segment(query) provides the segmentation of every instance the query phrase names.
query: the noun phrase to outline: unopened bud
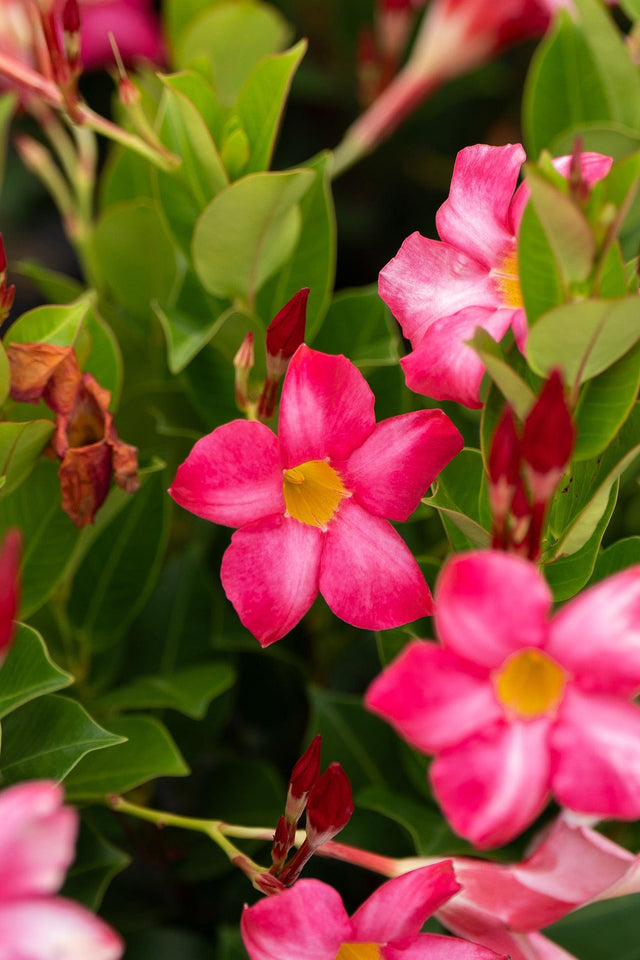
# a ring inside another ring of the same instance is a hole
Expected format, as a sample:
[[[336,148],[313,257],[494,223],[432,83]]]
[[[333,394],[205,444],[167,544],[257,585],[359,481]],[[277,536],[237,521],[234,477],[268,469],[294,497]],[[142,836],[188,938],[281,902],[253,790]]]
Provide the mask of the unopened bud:
[[[285,373],[290,359],[298,348],[304,341],[306,321],[306,312],[309,293],[309,288],[302,288],[287,302],[268,326],[266,333],[267,374],[280,378]]]
[[[290,779],[286,803],[285,816],[287,823],[296,825],[305,808],[311,791],[318,780],[320,769],[321,735],[315,735],[309,746],[295,764]]]
[[[21,544],[21,535],[18,529],[11,529],[5,536],[4,543],[0,552],[0,664],[4,661],[12,641],[14,630],[14,621],[19,603],[19,588],[18,575],[20,562]]]
[[[247,410],[250,403],[249,394],[249,374],[254,365],[254,334],[250,330],[245,337],[233,360],[235,371],[235,393],[236,403],[239,409],[243,412]]]
[[[575,440],[575,432],[570,411],[565,398],[563,383],[559,371],[554,370],[544,386],[536,402],[525,420],[522,442],[522,457],[527,466],[527,477],[534,500],[539,502],[549,500],[569,463]]]
[[[239,855],[232,858],[231,862],[243,872],[251,882],[255,889],[268,896],[278,894],[285,890],[284,884],[277,878],[252,861],[251,859],[243,855]]]
[[[380,50],[395,63],[402,55],[408,41],[415,17],[415,12],[411,0],[378,0],[376,14]]]
[[[77,79],[82,71],[81,52],[81,20],[78,0],[67,0],[63,9],[62,18],[63,36],[66,56],[71,76]]]
[[[0,232],[0,325],[6,320],[12,307],[15,295],[15,284],[7,287],[6,278],[7,262],[3,238]]]
[[[292,845],[291,830],[285,817],[281,816],[278,822],[274,835],[271,854],[272,858],[272,864],[271,873],[277,875],[280,871],[287,857],[289,851]],[[295,826],[293,832],[295,836]]]
[[[306,841],[315,848],[330,840],[346,826],[354,810],[352,793],[348,777],[339,763],[332,762],[316,782],[309,796],[306,811]]]

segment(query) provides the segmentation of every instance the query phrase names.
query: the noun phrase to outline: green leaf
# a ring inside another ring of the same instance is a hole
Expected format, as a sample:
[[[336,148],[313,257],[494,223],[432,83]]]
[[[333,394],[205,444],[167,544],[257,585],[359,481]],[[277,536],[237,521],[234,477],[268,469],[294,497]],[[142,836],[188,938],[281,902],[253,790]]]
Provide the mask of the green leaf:
[[[596,58],[585,37],[582,29],[574,22],[566,11],[561,11],[552,29],[538,47],[532,59],[525,86],[522,121],[529,157],[537,157],[565,128],[587,122],[602,122],[616,119],[610,109],[605,80],[602,76]]]
[[[600,552],[597,558],[593,572],[589,583],[590,585],[629,568],[640,563],[640,536],[633,536],[618,541]]]
[[[249,141],[250,147],[250,157],[246,173],[262,171],[269,168],[276,139],[286,101],[294,75],[307,47],[307,40],[302,40],[286,52],[266,57],[257,63],[241,89],[235,110]]]
[[[73,677],[56,666],[51,659],[41,635],[34,629],[24,624],[19,624],[10,650],[2,669],[0,688],[0,718],[33,699],[69,686],[73,681]]]
[[[619,0],[620,7],[632,21],[640,20],[640,0]]]
[[[95,709],[103,711],[171,708],[195,719],[203,719],[212,700],[226,692],[235,683],[235,672],[232,666],[224,662],[210,662],[192,665],[166,676],[161,675],[142,677],[127,685],[114,690],[95,703]]]
[[[4,92],[0,99],[0,185],[4,180],[6,154],[10,125],[18,102],[18,98],[14,93]]]
[[[545,934],[561,945],[573,955],[578,956],[583,960],[637,960],[637,946],[640,935],[639,913],[640,899],[638,895],[621,897],[607,901],[597,902],[572,913],[545,930]]]
[[[0,423],[0,476],[5,478],[0,491],[0,499],[6,497],[19,487],[31,472],[41,454],[45,448],[54,430],[54,423],[49,420],[35,420],[14,423],[6,421]]]
[[[61,895],[78,901],[93,911],[98,911],[105,893],[112,879],[129,865],[131,857],[110,843],[90,825],[81,820],[74,861],[67,874]]]
[[[119,744],[105,754],[85,757],[69,777],[65,785],[67,797],[71,802],[95,800],[110,794],[120,794],[125,793],[160,776],[185,776],[190,772],[167,729],[158,721],[149,717],[137,716],[126,716],[109,721],[109,726],[119,739]]]
[[[95,299],[95,295],[91,291],[69,305],[38,307],[22,315],[9,329],[5,337],[5,343],[18,343],[45,342],[60,346],[73,346],[89,311]]]
[[[193,960],[212,960],[212,945],[210,939],[205,939],[182,929],[174,928],[156,927],[142,930],[133,930],[127,936],[127,951],[125,960]],[[242,951],[239,955],[239,960],[246,960],[247,956],[243,946]],[[228,960],[235,960],[235,956],[229,955]],[[215,960],[219,960],[217,953]]]
[[[284,173],[268,173],[252,174],[232,184],[216,196],[198,219],[193,238],[192,250],[195,269],[204,287],[212,294],[233,299],[237,297],[251,303],[256,293],[268,278],[280,268],[293,252],[300,236],[301,216],[298,204],[317,176],[312,170],[300,169]]]
[[[218,192],[228,185],[228,179],[215,143],[201,113],[189,97],[172,84],[172,76],[161,77],[165,87],[159,110],[162,120],[160,135],[167,147],[182,158],[182,162],[175,175],[185,183],[199,206],[203,207]],[[171,182],[172,178],[167,176],[166,181]]]
[[[212,320],[205,321],[201,318],[174,308],[163,309],[154,303],[153,309],[163,329],[167,345],[167,361],[170,371],[175,374],[180,373],[211,340],[226,327],[233,332],[238,348],[242,340],[242,336],[238,336],[238,328],[237,323],[245,314],[233,307],[226,310]]]
[[[55,695],[50,695],[33,700],[12,713],[3,721],[2,752],[0,759],[0,774],[6,784],[28,779],[48,778],[62,781],[87,754],[122,743],[123,738],[119,734],[110,732],[97,725],[80,704],[68,698]]]
[[[458,550],[479,548],[483,549],[489,547],[490,537],[489,531],[482,525],[481,517],[488,514],[488,506],[481,507],[480,498],[486,499],[486,490],[484,482],[484,468],[480,451],[466,447],[441,472],[435,482],[435,493],[422,499],[422,503],[439,511],[444,521],[449,520],[454,526],[454,531],[449,525],[445,526],[452,540],[452,546]]]
[[[535,401],[535,393],[512,366],[501,345],[497,343],[489,333],[481,327],[477,327],[472,339],[468,341],[483,362],[491,379],[496,385],[505,399],[513,408],[519,419],[523,420],[527,415]]]
[[[318,334],[313,340],[313,348],[327,352],[344,354],[361,369],[397,364],[400,356],[401,344],[398,326],[387,306],[378,295],[377,284],[339,292],[334,298]]]
[[[114,147],[107,158],[100,180],[99,209],[102,214],[110,207],[145,198],[151,201],[154,195],[152,181],[152,166],[147,159],[126,148]]]
[[[149,305],[153,300],[163,303],[169,298],[177,277],[177,267],[173,246],[162,221],[152,202],[144,198],[110,207],[98,220],[94,236],[96,259],[100,264],[105,281],[118,301],[135,316],[146,318],[149,313]]]
[[[16,267],[17,272],[31,280],[42,294],[50,303],[63,304],[76,300],[80,297],[83,291],[82,285],[75,279],[57,271],[52,270],[36,261],[26,259],[19,262]]]
[[[547,180],[535,166],[526,164],[527,180],[531,193],[531,202],[538,215],[561,273],[570,283],[584,281],[589,276],[594,262],[596,250],[595,240],[590,226],[584,214],[574,203],[569,196]]]
[[[533,370],[543,376],[548,376],[554,368],[561,367],[566,384],[582,383],[605,370],[627,353],[640,339],[640,314],[637,295],[617,300],[589,300],[560,306],[543,315],[529,331],[526,348],[526,356]]]
[[[116,519],[95,537],[74,578],[68,605],[68,615],[80,638],[93,649],[102,649],[119,641],[127,627],[142,607],[156,579],[164,552],[168,530],[168,501],[164,474],[160,471],[146,476],[139,491],[131,497]]]
[[[245,81],[254,67],[262,58],[279,50],[285,45],[290,31],[289,26],[280,13],[269,5],[251,0],[231,0],[217,3],[192,20],[181,35],[176,46],[175,59],[180,68],[205,63],[212,78],[217,97],[223,105],[230,106],[234,104]]]
[[[533,205],[529,203],[526,207],[522,218],[518,240],[518,269],[523,300],[529,327],[536,323],[539,317],[566,300],[559,269],[545,231]]]
[[[428,856],[440,853],[452,854],[471,853],[472,847],[453,833],[444,819],[437,809],[426,804],[424,800],[419,800],[403,795],[396,790],[368,786],[358,792],[355,799],[357,807],[374,811],[401,825],[408,833],[418,856]]]
[[[4,403],[9,395],[10,387],[10,379],[11,381],[9,362],[4,347],[0,340],[0,408]]]
[[[640,344],[636,344],[631,350],[610,367],[597,376],[589,380],[582,388],[575,414],[577,430],[577,440],[573,456],[575,460],[594,458],[606,448],[625,421],[631,411],[640,387]]]
[[[89,351],[87,359],[82,358],[81,366],[83,370],[93,375],[100,385],[111,392],[111,399],[110,410],[117,409],[121,391],[123,374],[122,363],[122,357],[119,344],[112,330],[96,309],[92,308],[87,315],[85,325],[81,335],[87,335]],[[77,349],[78,358],[80,363],[81,358],[79,349]]]

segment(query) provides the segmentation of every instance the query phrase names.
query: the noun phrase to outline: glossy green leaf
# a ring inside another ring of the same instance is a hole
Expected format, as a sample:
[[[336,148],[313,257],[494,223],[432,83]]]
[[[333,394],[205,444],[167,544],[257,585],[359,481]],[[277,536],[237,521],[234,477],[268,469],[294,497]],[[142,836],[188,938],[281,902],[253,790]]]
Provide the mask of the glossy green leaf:
[[[597,558],[593,572],[590,580],[590,584],[594,583],[620,572],[640,563],[640,536],[631,536],[618,541],[600,552]]]
[[[596,250],[595,240],[590,226],[584,214],[566,193],[562,192],[558,187],[550,183],[536,167],[527,164],[527,181],[531,194],[530,201],[537,213],[561,273],[569,282],[584,281],[591,271],[594,262]]]
[[[377,285],[373,285],[339,292],[333,299],[319,333],[313,340],[313,348],[332,353],[342,353],[362,369],[397,364],[401,353],[401,340],[398,326],[387,306],[378,295]]]
[[[565,295],[559,268],[541,222],[533,206],[530,202],[526,207],[521,222],[518,241],[518,255],[519,275],[523,301],[529,326],[535,324],[539,317],[565,301]]]
[[[158,305],[154,305],[154,311],[163,329],[167,345],[167,361],[170,371],[175,374],[180,373],[194,358],[226,325],[232,327],[239,346],[242,341],[235,324],[240,312],[232,307],[206,321],[201,318],[174,308],[161,309]]]
[[[122,743],[122,737],[99,726],[79,703],[69,698],[56,695],[48,695],[31,701],[5,718],[2,725],[2,753],[0,757],[0,773],[6,785],[28,779],[48,779],[64,780],[82,758],[93,752]]]
[[[108,841],[90,825],[81,820],[79,834],[75,850],[75,859],[68,872],[61,892],[63,896],[79,901],[92,911],[98,910],[107,889],[112,879],[129,865],[132,858]]]
[[[490,537],[489,531],[481,524],[482,511],[480,505],[480,496],[487,497],[483,482],[484,468],[480,451],[466,447],[441,472],[435,482],[435,493],[422,499],[423,503],[438,510],[443,517],[451,522],[459,532],[460,538],[453,534],[452,547],[459,550],[478,548],[483,549],[489,547]]]
[[[104,754],[85,757],[68,778],[65,786],[68,799],[73,802],[99,799],[109,794],[123,794],[159,776],[185,776],[190,772],[167,729],[158,721],[149,717],[137,716],[126,716],[109,721],[109,728],[121,738],[119,744]]]
[[[169,502],[166,493],[167,480],[162,472],[156,472],[146,477],[139,491],[131,496],[114,521],[95,537],[74,578],[68,605],[68,615],[80,638],[93,649],[100,649],[118,642],[129,624],[143,605],[155,581],[166,544]]]
[[[96,308],[92,308],[87,315],[81,338],[86,335],[88,342],[88,354],[86,358],[81,358],[79,349],[76,350],[81,367],[83,371],[92,374],[100,385],[111,392],[110,410],[116,410],[119,402],[123,376],[122,359],[119,343],[110,327],[98,312]]]
[[[96,704],[96,709],[103,711],[113,711],[171,708],[195,719],[203,719],[212,700],[226,692],[235,683],[235,671],[230,664],[223,662],[210,662],[192,665],[167,675],[145,676],[102,697]]]
[[[56,666],[51,659],[41,635],[34,629],[24,624],[19,624],[8,655],[2,669],[0,688],[0,719],[32,699],[68,687],[73,681],[73,677]]]
[[[535,393],[512,366],[501,345],[495,341],[488,332],[481,327],[477,327],[472,339],[468,341],[483,362],[491,379],[496,385],[505,399],[512,407],[517,415],[521,420],[525,418],[535,401]]]
[[[14,423],[7,421],[0,422],[0,476],[5,478],[0,491],[0,499],[6,497],[19,487],[28,476],[51,438],[54,428],[53,420],[34,420]]]
[[[198,204],[202,207],[218,192],[228,185],[229,181],[216,146],[202,114],[188,96],[171,84],[171,76],[163,79],[165,88],[160,107],[162,119],[160,134],[167,147],[182,158],[182,162],[175,175],[187,185]]]
[[[180,37],[175,49],[176,61],[181,67],[206,63],[214,84],[216,94],[223,105],[230,106],[234,104],[245,81],[253,68],[262,58],[279,50],[285,45],[289,34],[289,26],[279,12],[267,4],[250,0],[231,0],[211,6],[190,22]]]
[[[96,297],[91,292],[81,297],[76,301],[67,305],[38,307],[22,315],[10,328],[5,338],[5,343],[18,343],[45,342],[60,346],[72,346],[76,342],[79,332]]]
[[[543,315],[529,331],[526,348],[527,358],[534,371],[547,377],[554,368],[561,367],[566,384],[582,383],[607,369],[631,349],[640,339],[640,314],[637,296],[616,300],[589,300],[560,306]]]
[[[252,174],[234,183],[217,195],[201,215],[197,222],[193,238],[192,251],[195,269],[204,287],[212,294],[233,299],[237,297],[250,303],[266,280],[279,269],[293,252],[299,239],[302,220],[298,204],[317,176],[312,170],[301,169],[283,173],[268,173]]]
[[[284,53],[266,57],[256,64],[240,91],[235,110],[249,141],[250,149],[250,158],[245,173],[263,171],[269,168],[277,135],[289,90],[298,66],[306,50],[307,42],[303,40]]]
[[[183,70],[165,76],[161,79],[165,85],[187,97],[197,110],[203,119],[218,149],[222,141],[222,133],[228,117],[228,110],[221,106],[210,83],[199,73],[193,70]]]
[[[605,449],[625,421],[631,410],[640,389],[640,343],[633,348],[615,363],[600,374],[587,382],[582,389],[576,411],[577,439],[573,457],[577,460],[594,458]]]

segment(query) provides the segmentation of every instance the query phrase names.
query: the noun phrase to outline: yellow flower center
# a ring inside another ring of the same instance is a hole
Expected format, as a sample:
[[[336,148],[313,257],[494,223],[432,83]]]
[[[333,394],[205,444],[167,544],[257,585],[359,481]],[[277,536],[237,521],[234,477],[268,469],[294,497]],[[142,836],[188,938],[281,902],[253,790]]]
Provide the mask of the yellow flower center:
[[[495,280],[502,297],[504,306],[515,309],[524,307],[519,277],[517,250],[515,248],[505,259],[499,268],[492,270],[492,275]]]
[[[326,530],[328,522],[333,518],[343,498],[351,496],[350,492],[346,490],[338,473],[324,460],[312,460],[283,471],[283,492],[287,514],[300,522]]]
[[[566,677],[561,667],[545,653],[535,648],[530,648],[519,652],[508,658],[494,677],[495,688],[498,699],[505,708],[525,719],[533,718],[547,713],[556,707],[562,699]]]
[[[336,960],[382,960],[382,955],[378,944],[370,943],[344,943],[341,947],[335,959]]]

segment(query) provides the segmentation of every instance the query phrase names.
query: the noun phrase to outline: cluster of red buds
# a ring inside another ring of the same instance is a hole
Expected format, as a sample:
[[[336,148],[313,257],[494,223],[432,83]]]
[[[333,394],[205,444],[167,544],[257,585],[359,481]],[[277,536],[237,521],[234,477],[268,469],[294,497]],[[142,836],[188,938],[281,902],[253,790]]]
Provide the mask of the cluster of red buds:
[[[552,497],[568,466],[575,441],[575,430],[565,396],[562,379],[558,371],[554,371],[544,385],[542,391],[519,428],[511,406],[506,406],[492,440],[488,458],[489,494],[493,519],[492,548],[516,553],[534,561],[539,557],[545,516]]]
[[[319,847],[333,838],[345,827],[354,810],[350,783],[341,765],[335,762],[330,764],[324,772],[320,774],[321,735],[317,735],[294,766],[289,783],[284,815],[279,820],[274,836],[272,848],[272,864],[269,874],[272,880],[279,880],[278,888],[289,886],[297,880],[305,864]],[[304,841],[287,863],[287,857],[295,845],[298,822],[306,810],[306,835]]]
[[[75,118],[79,98],[78,91],[78,81],[82,71],[81,44],[81,20],[78,0],[67,0],[62,6],[54,0],[37,0],[39,23],[34,23],[35,49],[41,74],[55,85],[60,92],[65,107],[71,117]]]
[[[244,412],[254,410],[259,420],[266,422],[274,415],[277,399],[278,387],[287,369],[290,359],[298,348],[304,341],[306,322],[306,312],[309,293],[309,288],[302,288],[285,304],[269,325],[266,332],[266,376],[262,390],[257,403],[252,399],[249,383],[249,376],[255,362],[254,347],[254,336],[251,331],[247,334],[234,358],[236,405]]]
[[[376,0],[375,19],[373,26],[365,26],[359,31],[357,55],[357,71],[358,93],[361,104],[366,107],[373,103],[380,94],[389,84],[397,72],[411,33],[416,16],[414,0]]]

